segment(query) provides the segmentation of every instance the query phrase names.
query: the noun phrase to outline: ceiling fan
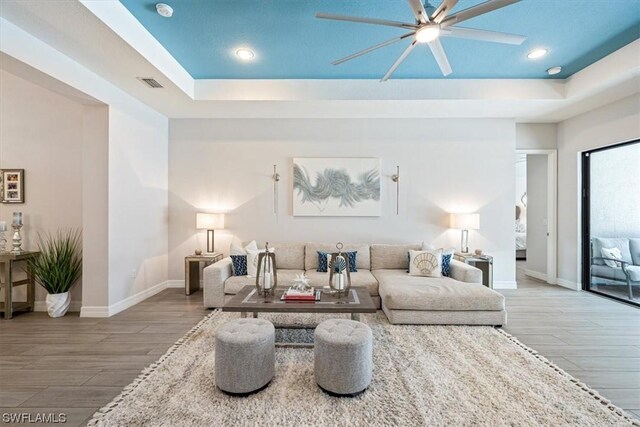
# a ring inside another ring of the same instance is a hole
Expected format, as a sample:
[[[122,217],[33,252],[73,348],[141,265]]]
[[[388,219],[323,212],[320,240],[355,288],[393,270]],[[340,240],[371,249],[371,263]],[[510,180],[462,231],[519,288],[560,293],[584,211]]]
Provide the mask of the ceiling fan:
[[[371,18],[367,18],[321,13],[317,13],[316,18],[396,27],[409,30],[409,32],[358,52],[333,62],[334,66],[366,54],[378,49],[409,38],[411,42],[382,78],[382,82],[388,80],[395,71],[419,43],[428,45],[442,73],[445,77],[453,72],[440,41],[440,37],[448,37],[461,38],[516,45],[520,45],[527,37],[517,35],[455,26],[456,24],[503,7],[519,2],[521,0],[489,0],[451,15],[449,14],[459,0],[445,0],[436,8],[431,7],[428,2],[424,6],[421,0],[407,0],[416,18],[416,23],[408,23]]]

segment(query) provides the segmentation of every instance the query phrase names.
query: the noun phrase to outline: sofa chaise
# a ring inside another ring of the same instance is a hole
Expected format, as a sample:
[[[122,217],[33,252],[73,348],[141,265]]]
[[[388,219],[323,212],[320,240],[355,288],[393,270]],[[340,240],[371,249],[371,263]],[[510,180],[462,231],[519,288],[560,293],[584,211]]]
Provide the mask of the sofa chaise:
[[[392,324],[453,324],[501,326],[506,324],[505,296],[482,285],[482,272],[476,268],[453,259],[450,265],[450,276],[441,278],[410,276],[407,272],[409,263],[408,250],[421,250],[422,245],[344,244],[343,252],[357,251],[356,263],[357,271],[351,273],[352,287],[366,287],[378,308],[382,309]],[[269,245],[275,249],[278,271],[278,286],[284,286],[292,282],[296,276],[304,272],[313,287],[322,287],[328,285],[328,273],[318,272],[318,251],[335,252],[335,244],[315,243],[282,243]],[[226,258],[204,269],[204,305],[208,308],[218,308],[246,285],[255,286],[255,277],[233,275],[231,257]]]

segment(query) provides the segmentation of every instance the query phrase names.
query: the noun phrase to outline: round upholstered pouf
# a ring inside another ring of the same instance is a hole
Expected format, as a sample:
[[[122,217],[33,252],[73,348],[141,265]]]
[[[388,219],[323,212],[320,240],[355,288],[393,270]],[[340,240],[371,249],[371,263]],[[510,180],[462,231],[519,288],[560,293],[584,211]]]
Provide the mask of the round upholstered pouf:
[[[258,391],[267,386],[274,376],[275,364],[275,328],[271,322],[261,319],[246,318],[234,320],[225,324],[219,328],[216,334],[215,357],[215,380],[217,387],[228,394],[243,395]]]
[[[330,319],[319,324],[315,330],[314,341],[314,362],[315,380],[319,387],[331,394],[345,396],[353,396],[365,391],[371,382],[373,364],[372,345],[372,331],[368,326],[360,322],[344,319]]]

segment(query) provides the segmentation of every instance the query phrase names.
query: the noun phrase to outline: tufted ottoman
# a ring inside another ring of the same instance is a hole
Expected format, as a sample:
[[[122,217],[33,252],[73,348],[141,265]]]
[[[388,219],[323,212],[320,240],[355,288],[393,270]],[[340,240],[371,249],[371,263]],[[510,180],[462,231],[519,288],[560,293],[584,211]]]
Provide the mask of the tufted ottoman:
[[[244,318],[231,321],[221,326],[216,333],[215,354],[215,380],[217,387],[228,394],[237,395],[242,395],[258,391],[267,386],[274,376],[275,364],[275,329],[272,323],[263,319]]]
[[[360,322],[344,319],[330,319],[319,324],[315,330],[314,341],[314,362],[315,380],[319,387],[331,394],[343,396],[353,396],[365,391],[371,382],[373,364],[372,355],[372,331],[368,326]]]

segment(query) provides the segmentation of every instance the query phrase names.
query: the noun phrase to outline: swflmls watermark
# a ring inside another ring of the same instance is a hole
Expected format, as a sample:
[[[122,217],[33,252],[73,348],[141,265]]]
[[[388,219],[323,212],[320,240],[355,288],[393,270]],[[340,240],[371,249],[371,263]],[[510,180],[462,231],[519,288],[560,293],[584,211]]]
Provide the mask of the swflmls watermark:
[[[64,413],[2,413],[2,423],[24,424],[35,423],[62,424],[67,423],[67,415]]]

